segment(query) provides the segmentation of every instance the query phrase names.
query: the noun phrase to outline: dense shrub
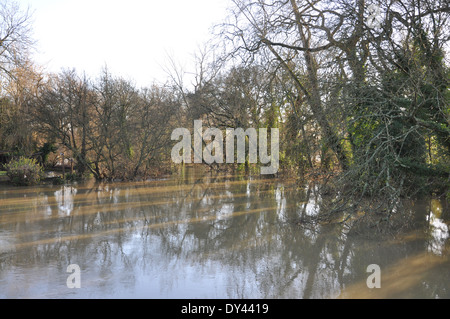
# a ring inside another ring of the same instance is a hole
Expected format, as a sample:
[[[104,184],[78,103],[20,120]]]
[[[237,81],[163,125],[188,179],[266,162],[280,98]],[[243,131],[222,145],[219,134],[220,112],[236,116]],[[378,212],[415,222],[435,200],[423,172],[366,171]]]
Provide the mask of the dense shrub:
[[[11,160],[5,167],[7,175],[12,183],[16,185],[34,185],[38,183],[43,177],[43,171],[42,167],[38,164],[36,160],[23,157],[19,157],[21,158]]]

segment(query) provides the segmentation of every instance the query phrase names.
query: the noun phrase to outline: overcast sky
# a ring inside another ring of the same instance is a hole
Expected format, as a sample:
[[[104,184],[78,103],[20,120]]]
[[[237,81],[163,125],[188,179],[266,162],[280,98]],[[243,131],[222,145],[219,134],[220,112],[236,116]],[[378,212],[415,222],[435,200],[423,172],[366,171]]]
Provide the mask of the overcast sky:
[[[165,75],[160,66],[167,66],[166,59],[168,53],[188,68],[195,50],[210,37],[210,28],[213,24],[220,23],[225,17],[229,0],[174,0],[168,1],[140,0],[16,0],[24,9],[28,6],[33,14],[34,38],[38,41],[35,59],[38,63],[45,65],[49,71],[56,72],[64,68],[74,68],[91,76],[97,76],[106,64],[113,74],[120,75],[133,80],[140,86],[150,85],[154,80],[164,82]]]

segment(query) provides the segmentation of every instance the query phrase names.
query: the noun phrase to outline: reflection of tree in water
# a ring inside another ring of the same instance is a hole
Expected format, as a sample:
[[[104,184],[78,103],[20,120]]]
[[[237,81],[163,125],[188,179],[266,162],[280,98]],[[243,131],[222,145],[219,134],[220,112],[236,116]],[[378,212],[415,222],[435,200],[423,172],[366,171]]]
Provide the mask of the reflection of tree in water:
[[[231,266],[229,292],[231,297],[253,296],[256,292],[257,297],[324,297],[338,294],[349,282],[366,278],[366,268],[370,259],[385,265],[392,263],[391,257],[396,255],[407,256],[415,251],[413,247],[398,244],[383,248],[377,248],[377,242],[359,242],[347,234],[348,230],[342,225],[317,225],[294,228],[286,225],[283,221],[303,218],[308,215],[307,211],[308,205],[316,207],[316,213],[320,214],[320,196],[312,187],[306,188],[304,194],[300,194],[291,187],[276,186],[275,183],[262,183],[233,185],[232,189],[221,190],[225,195],[217,196],[211,191],[203,196],[212,196],[207,202],[213,214],[223,209],[236,212],[257,210],[261,208],[268,208],[265,212],[243,214],[232,218],[223,218],[185,225],[183,236],[166,238],[181,238],[190,245],[174,244],[178,251],[182,250],[185,259],[201,264],[210,259],[216,259]],[[248,191],[249,186],[252,194],[258,194],[256,198],[239,196]],[[197,200],[196,209],[202,209],[202,195]],[[271,208],[280,208],[280,193],[285,206],[283,211]],[[298,206],[298,198],[310,199]],[[257,293],[252,282],[259,282]],[[233,203],[231,207],[225,199],[229,199]],[[161,229],[161,233],[167,233],[167,229]],[[186,241],[187,236],[195,240]]]
[[[432,239],[420,230],[429,226],[421,214],[430,204],[411,203],[411,219],[417,219],[417,231],[400,238],[391,237],[387,242],[375,237],[368,237],[351,231],[345,224],[320,222],[320,216],[327,213],[327,197],[322,196],[314,185],[299,187],[295,182],[257,178],[248,180],[225,174],[210,173],[203,175],[150,183],[95,184],[77,187],[75,192],[67,192],[64,198],[54,196],[55,189],[43,191],[37,196],[39,200],[26,202],[32,213],[0,218],[2,231],[16,231],[14,241],[15,251],[0,252],[0,276],[17,267],[52,267],[58,270],[64,283],[66,266],[71,263],[79,263],[85,271],[84,285],[107,296],[121,288],[133,295],[133,288],[143,280],[159,287],[160,291],[152,291],[153,295],[171,295],[181,284],[194,285],[208,278],[218,286],[220,297],[235,298],[311,298],[336,297],[354,282],[364,282],[368,275],[365,268],[372,263],[379,264],[382,270],[409,256],[420,254]],[[425,297],[448,296],[448,288],[441,276],[433,274],[423,280],[426,284],[418,287],[417,295]],[[209,291],[197,291],[192,286],[192,297],[208,297]],[[448,240],[440,238],[442,257],[448,261],[445,251]],[[71,210],[69,215],[59,209],[62,198]],[[442,212],[439,218],[444,222],[449,218]]]

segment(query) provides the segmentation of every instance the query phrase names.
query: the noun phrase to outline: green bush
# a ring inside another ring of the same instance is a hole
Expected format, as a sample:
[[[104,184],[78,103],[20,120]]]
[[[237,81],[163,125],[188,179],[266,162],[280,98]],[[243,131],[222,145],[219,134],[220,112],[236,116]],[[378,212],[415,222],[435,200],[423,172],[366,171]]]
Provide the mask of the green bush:
[[[28,186],[37,184],[42,179],[44,175],[42,167],[38,164],[36,160],[23,157],[19,157],[21,158],[11,160],[5,167],[7,172],[7,175],[12,183],[16,185],[23,185]]]

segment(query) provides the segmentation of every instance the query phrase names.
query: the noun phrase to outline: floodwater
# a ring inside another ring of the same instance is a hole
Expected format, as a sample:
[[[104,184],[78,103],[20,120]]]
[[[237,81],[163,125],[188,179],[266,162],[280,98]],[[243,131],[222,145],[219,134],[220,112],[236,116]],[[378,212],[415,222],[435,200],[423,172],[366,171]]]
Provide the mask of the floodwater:
[[[325,199],[311,184],[300,185],[292,180],[260,177],[252,178],[222,173],[188,171],[183,174],[161,180],[129,183],[97,183],[93,181],[65,186],[16,187],[0,186],[0,298],[296,298],[450,298],[449,227],[448,202],[433,199],[408,202],[405,218],[415,226],[393,236],[353,233],[347,223],[298,222],[322,213]],[[372,264],[379,265],[379,271],[368,268]],[[378,280],[380,288],[372,286]]]

